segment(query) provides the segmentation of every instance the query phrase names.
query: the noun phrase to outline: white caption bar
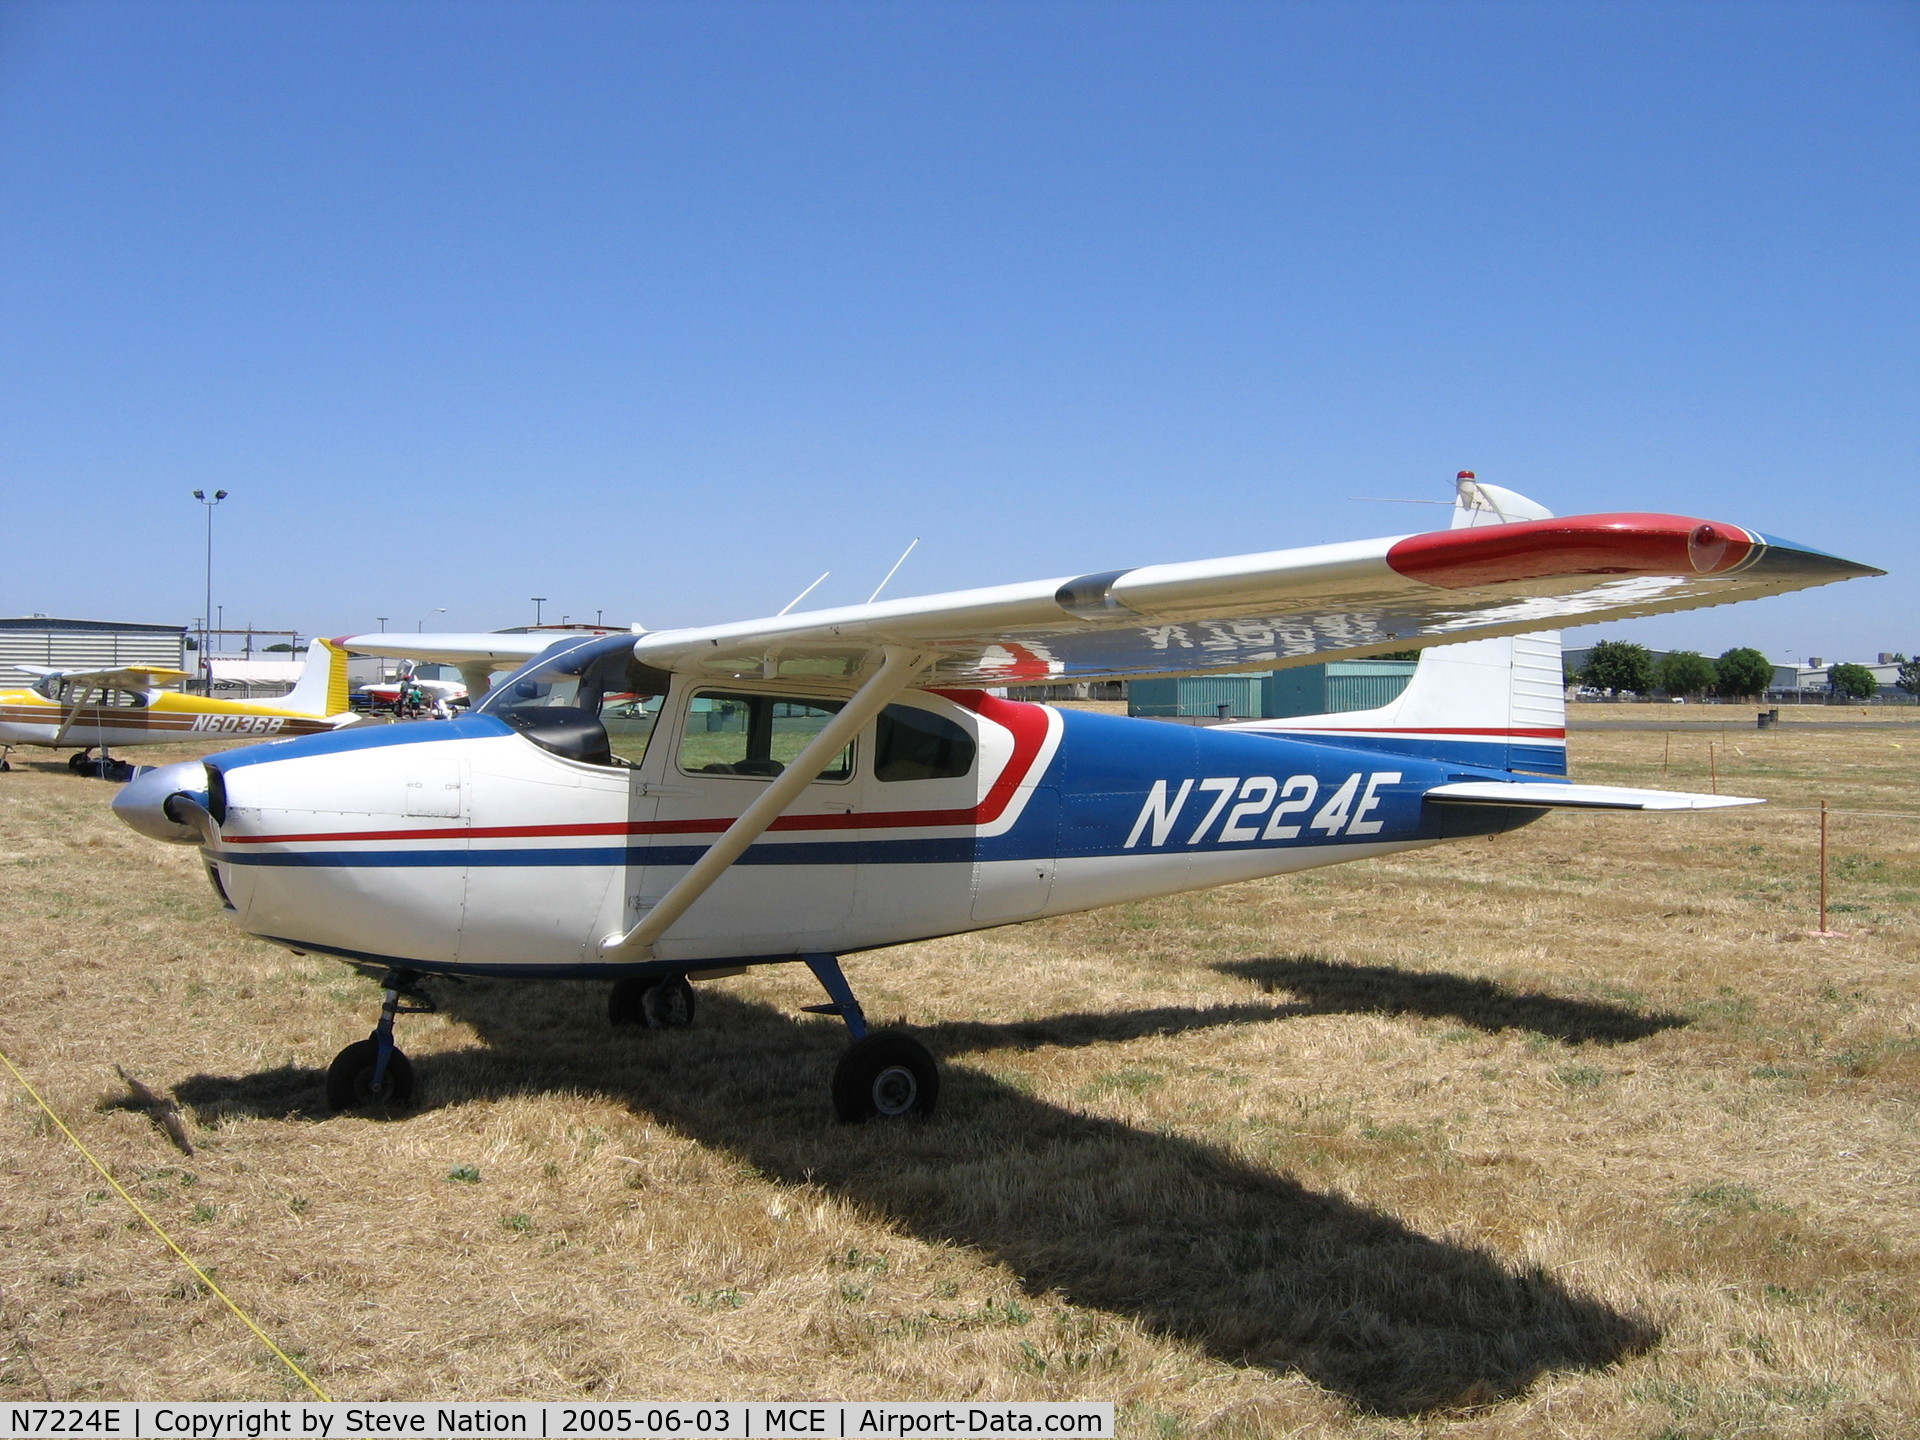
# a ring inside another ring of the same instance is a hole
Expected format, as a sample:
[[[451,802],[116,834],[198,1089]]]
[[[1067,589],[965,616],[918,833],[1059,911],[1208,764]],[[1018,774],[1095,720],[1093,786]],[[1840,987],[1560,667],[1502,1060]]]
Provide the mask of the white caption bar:
[[[1115,1419],[1112,1402],[941,1402],[649,1403],[586,1404],[521,1402],[401,1403],[183,1403],[130,1402],[76,1405],[8,1405],[0,1409],[1,1435],[11,1437],[57,1436],[80,1440],[263,1440],[283,1438],[517,1436],[564,1440],[570,1437],[683,1437],[687,1440],[882,1440],[916,1440],[920,1437],[1053,1436],[1113,1440]]]

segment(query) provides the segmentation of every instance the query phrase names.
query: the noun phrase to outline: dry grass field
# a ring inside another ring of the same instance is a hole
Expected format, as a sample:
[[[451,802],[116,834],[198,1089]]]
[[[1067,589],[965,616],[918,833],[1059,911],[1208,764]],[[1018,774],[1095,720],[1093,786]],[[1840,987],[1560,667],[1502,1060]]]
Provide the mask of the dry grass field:
[[[942,1115],[924,1127],[840,1127],[824,1089],[843,1031],[797,1008],[817,998],[804,972],[767,970],[702,986],[699,1023],[683,1033],[610,1033],[600,984],[442,984],[443,1015],[402,1021],[427,1105],[397,1122],[325,1114],[321,1067],[375,1017],[370,980],[242,938],[221,920],[193,852],[144,842],[110,818],[111,787],[28,757],[0,780],[1,1045],[115,1173],[334,1398],[1111,1398],[1130,1437],[1901,1437],[1920,1430],[1920,732],[1756,731],[1715,742],[1721,786],[1783,805],[1704,816],[1559,816],[1494,840],[855,957],[848,967],[874,1017],[911,1022],[948,1066]],[[298,1387],[0,1075],[0,1398],[299,1398]],[[1662,784],[1660,733],[1578,735],[1579,779]],[[125,1097],[114,1065],[179,1098],[199,1153],[187,1159]],[[1826,796],[1834,819],[1834,939],[1813,939],[1816,820],[1803,807]],[[1675,736],[1667,785],[1706,788],[1708,736]]]

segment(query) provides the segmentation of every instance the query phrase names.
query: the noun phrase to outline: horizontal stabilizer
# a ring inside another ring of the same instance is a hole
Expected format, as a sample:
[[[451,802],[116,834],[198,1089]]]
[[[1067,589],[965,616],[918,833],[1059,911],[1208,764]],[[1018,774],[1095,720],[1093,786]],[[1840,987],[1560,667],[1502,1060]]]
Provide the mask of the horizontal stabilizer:
[[[1539,808],[1569,808],[1659,811],[1700,810],[1766,803],[1763,799],[1709,794],[1605,786],[1530,782],[1456,782],[1428,790],[1423,798],[1436,803],[1468,805],[1494,805]]]

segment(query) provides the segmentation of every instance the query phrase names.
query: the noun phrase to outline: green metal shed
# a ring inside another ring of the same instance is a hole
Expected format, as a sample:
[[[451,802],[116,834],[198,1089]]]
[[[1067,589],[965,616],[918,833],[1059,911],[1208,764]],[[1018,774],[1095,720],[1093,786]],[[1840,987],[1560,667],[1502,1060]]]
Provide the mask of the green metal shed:
[[[1131,682],[1129,686],[1129,715],[1156,717],[1217,717],[1223,704],[1230,718],[1273,718],[1374,709],[1391,702],[1406,688],[1417,662],[1409,660],[1347,660],[1267,672],[1189,676]]]

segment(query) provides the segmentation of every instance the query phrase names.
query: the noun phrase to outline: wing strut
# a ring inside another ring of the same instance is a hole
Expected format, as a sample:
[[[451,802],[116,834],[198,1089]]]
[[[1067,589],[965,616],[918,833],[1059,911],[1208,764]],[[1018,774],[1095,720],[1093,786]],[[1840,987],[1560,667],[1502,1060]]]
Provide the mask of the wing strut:
[[[64,744],[68,732],[84,707],[88,698],[95,692],[92,686],[82,685],[78,691],[78,697],[70,708],[52,742],[50,748],[57,748]],[[102,686],[99,692],[104,699],[106,691]],[[100,728],[104,731],[104,716]]]
[[[929,657],[898,646],[884,646],[882,666],[736,820],[630,931],[605,936],[600,945],[601,953],[616,958],[648,959],[654,942],[700,898],[819,775],[861,728],[912,682]]]

